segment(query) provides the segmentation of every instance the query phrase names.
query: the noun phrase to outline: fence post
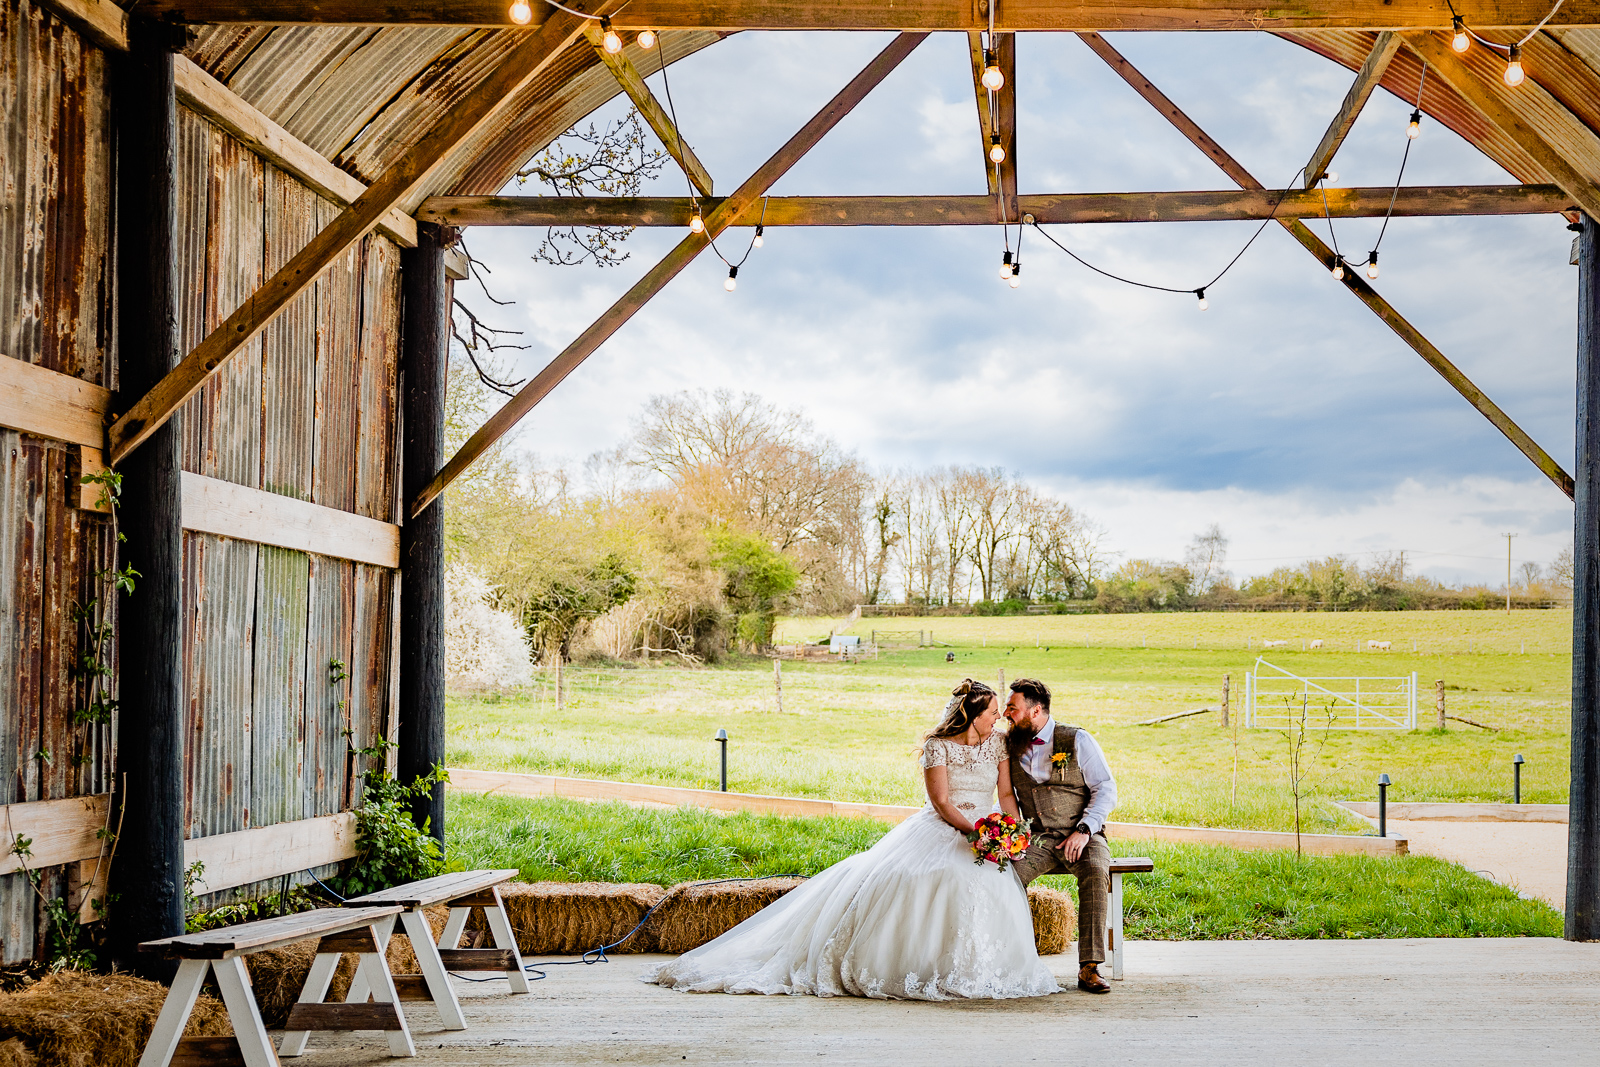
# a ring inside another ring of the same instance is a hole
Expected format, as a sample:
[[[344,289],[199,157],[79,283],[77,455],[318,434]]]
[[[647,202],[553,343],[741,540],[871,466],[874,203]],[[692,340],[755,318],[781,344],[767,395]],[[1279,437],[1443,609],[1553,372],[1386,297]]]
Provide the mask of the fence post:
[[[781,659],[774,658],[773,662],[774,672],[775,698],[777,712],[781,714],[783,710],[782,697]]]
[[[1222,683],[1221,708],[1221,727],[1225,729],[1229,727],[1230,699],[1230,675],[1225,674]]]
[[[1446,710],[1445,683],[1443,679],[1438,679],[1435,683],[1437,719],[1437,727],[1442,730],[1446,728]]]
[[[996,691],[997,695],[1006,693],[1005,673],[1003,668],[998,671],[998,675]]]
[[[563,657],[558,648],[555,659],[555,687],[556,707],[558,711],[564,709],[565,695],[563,668]]]
[[[1414,670],[1411,677],[1411,684],[1409,718],[1408,727],[1414,730],[1417,724],[1417,704],[1418,682],[1418,674]]]

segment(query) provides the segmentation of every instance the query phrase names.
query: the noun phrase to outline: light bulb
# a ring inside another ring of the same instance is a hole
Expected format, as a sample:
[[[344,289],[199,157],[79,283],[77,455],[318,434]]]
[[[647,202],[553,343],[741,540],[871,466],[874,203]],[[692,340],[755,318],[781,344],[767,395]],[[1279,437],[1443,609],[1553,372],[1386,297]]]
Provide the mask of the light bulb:
[[[514,0],[509,9],[509,16],[512,22],[518,25],[526,25],[531,21],[533,12],[529,0]]]
[[[1002,280],[1009,280],[1013,273],[1012,266],[1012,253],[1008,251],[1003,254],[1002,262],[999,269],[999,278]]]
[[[1324,175],[1324,181],[1329,185],[1336,183],[1338,179],[1338,173],[1334,171],[1326,171]]]
[[[1376,249],[1369,254],[1369,259],[1366,266],[1365,271],[1368,278],[1375,280],[1379,277],[1378,254]]]
[[[752,247],[759,248],[764,245],[764,225],[758,224],[752,243]]]
[[[737,266],[730,266],[728,277],[724,280],[724,290],[730,293],[734,292],[737,286]]]
[[[1004,86],[1005,77],[995,62],[991,53],[986,51],[984,56],[985,68],[981,76],[981,82],[985,88],[991,92],[997,91]]]
[[[998,135],[992,135],[991,140],[991,144],[988,154],[991,161],[996,164],[1002,164],[1006,157],[1006,152],[1004,147],[1001,143]]]
[[[1419,108],[1412,112],[1409,120],[1407,130],[1407,135],[1408,139],[1416,139],[1420,134],[1420,122],[1422,115]]]
[[[1451,45],[1454,51],[1458,53],[1465,53],[1470,45],[1470,37],[1464,26],[1462,16],[1453,16],[1453,34]]]
[[[1330,272],[1334,280],[1341,280],[1344,276],[1344,268],[1342,262],[1336,262]]]
[[[698,209],[690,219],[689,226],[691,232],[698,234],[703,233],[705,229],[704,221]]]
[[[637,36],[637,42],[640,48],[644,50],[649,50],[655,47],[657,40],[657,36],[654,31],[647,29],[639,32]]]
[[[604,50],[609,54],[615,55],[622,50],[623,44],[620,36],[611,25],[609,20],[602,20],[603,35],[602,42]]]
[[[1206,297],[1204,288],[1194,290],[1198,300],[1198,309],[1202,311],[1208,310],[1209,302]]]
[[[1014,289],[1019,288],[1021,284],[1020,275],[1020,262],[1012,265],[1012,271],[1008,280],[1008,286]]]
[[[1520,57],[1520,46],[1513,44],[1510,48],[1507,67],[1504,73],[1504,82],[1509,87],[1515,87],[1521,84],[1525,78],[1525,74]]]

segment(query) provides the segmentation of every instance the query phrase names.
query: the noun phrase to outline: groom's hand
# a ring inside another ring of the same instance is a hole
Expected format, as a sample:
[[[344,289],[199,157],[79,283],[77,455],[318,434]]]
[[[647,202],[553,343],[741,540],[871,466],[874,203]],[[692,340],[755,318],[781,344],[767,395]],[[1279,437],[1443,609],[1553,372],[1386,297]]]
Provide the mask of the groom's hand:
[[[1062,851],[1064,860],[1068,863],[1075,863],[1081,856],[1089,840],[1089,835],[1079,831],[1075,831],[1059,844],[1058,848]]]

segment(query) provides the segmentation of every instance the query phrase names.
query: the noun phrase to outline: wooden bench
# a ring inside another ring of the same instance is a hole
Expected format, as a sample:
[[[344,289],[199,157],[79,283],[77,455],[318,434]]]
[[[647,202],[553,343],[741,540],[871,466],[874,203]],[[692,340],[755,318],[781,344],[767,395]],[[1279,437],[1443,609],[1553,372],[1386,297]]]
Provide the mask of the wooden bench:
[[[448,971],[504,971],[514,993],[532,992],[514,934],[500,898],[498,885],[518,875],[514,868],[446,874],[346,900],[345,907],[386,906],[398,914],[404,933],[409,937],[421,971],[418,975],[396,975],[393,979],[401,1000],[432,1000],[446,1029],[464,1029],[466,1025]],[[477,949],[457,948],[473,908],[482,909],[495,948]],[[424,909],[444,902],[451,909],[444,929],[436,945]],[[352,983],[346,1002],[364,1003],[370,989],[359,974]],[[395,914],[377,924],[376,933],[381,952],[394,930]]]
[[[1110,958],[1113,980],[1122,980],[1124,965],[1122,876],[1126,874],[1154,872],[1153,860],[1143,857],[1114,857],[1111,862],[1108,907],[1107,947]]]
[[[299,1055],[309,1031],[385,1030],[391,1056],[414,1056],[416,1051],[374,928],[400,914],[400,906],[322,909],[149,942],[139,948],[180,960],[178,970],[143,1053],[139,1067],[167,1067],[176,1059],[187,1067],[231,1067],[278,1067],[278,1061],[255,1000],[243,957],[315,937],[320,938],[311,976],[291,1011],[283,1041],[283,1055]],[[182,1038],[183,1032],[208,973],[215,975],[235,1036],[231,1038]],[[358,976],[372,992],[374,1004],[322,1004],[335,966],[344,952],[359,953]]]

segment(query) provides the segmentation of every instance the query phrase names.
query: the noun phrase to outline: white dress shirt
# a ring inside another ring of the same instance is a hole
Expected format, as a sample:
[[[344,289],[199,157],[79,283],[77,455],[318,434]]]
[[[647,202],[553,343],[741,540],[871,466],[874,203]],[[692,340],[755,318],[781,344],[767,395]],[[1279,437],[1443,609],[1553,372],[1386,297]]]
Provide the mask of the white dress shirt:
[[[1091,834],[1100,830],[1116,804],[1116,785],[1102,750],[1087,730],[1078,729],[1075,740],[1075,756],[1091,798],[1080,820],[1089,826]],[[1023,768],[1036,783],[1044,783],[1049,779],[1052,768],[1051,759],[1055,726],[1053,719],[1049,717],[1037,736],[1046,744],[1031,744],[1022,757]]]

